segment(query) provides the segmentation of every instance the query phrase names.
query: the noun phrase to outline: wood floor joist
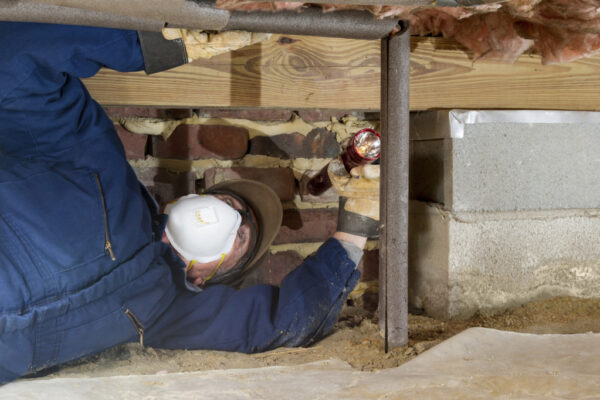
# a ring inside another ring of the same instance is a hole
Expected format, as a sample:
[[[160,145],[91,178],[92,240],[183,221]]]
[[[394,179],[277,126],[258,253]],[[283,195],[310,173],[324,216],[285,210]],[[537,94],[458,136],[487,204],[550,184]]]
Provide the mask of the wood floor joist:
[[[379,110],[380,74],[379,41],[369,41],[312,37],[274,35],[269,41],[207,60],[202,60],[151,76],[141,73],[119,73],[105,69],[85,82],[92,95],[103,105],[115,105],[204,108],[210,107],[326,108],[368,110]],[[541,66],[539,56],[523,55],[514,65],[491,60],[472,61],[469,54],[455,42],[439,38],[422,38],[412,37],[410,103],[412,111],[435,108],[600,110],[600,55],[565,64]]]

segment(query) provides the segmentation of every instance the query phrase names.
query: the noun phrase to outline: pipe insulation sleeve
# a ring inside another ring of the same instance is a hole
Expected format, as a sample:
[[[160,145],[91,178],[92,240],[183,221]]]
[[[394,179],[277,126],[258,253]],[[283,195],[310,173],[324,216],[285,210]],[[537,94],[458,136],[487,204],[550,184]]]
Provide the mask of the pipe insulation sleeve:
[[[160,31],[164,25],[163,21],[138,18],[73,8],[21,1],[13,1],[6,4],[5,2],[0,8],[0,21],[49,23],[90,26],[149,31]]]
[[[379,19],[367,11],[347,10],[324,13],[319,7],[311,7],[296,11],[280,11],[276,13],[259,11],[249,12],[232,11],[230,19],[224,30],[242,30],[254,32],[261,32],[291,34],[348,38],[363,39],[379,39],[386,36],[397,26],[398,19],[393,18]]]
[[[383,5],[390,6],[433,6],[456,7],[472,6],[495,3],[502,3],[509,0],[384,0],[386,1],[378,0],[310,0],[305,3],[317,4],[340,5],[357,5],[361,6],[370,5],[375,5],[379,6]],[[281,1],[279,0],[263,0],[268,2]]]
[[[395,29],[398,22],[396,18],[378,19],[368,11],[346,10],[324,13],[319,7],[310,7],[297,11],[282,11],[275,13],[258,11],[254,12],[228,11],[215,9],[211,0],[173,0],[166,2],[159,0],[102,0],[8,0],[0,3],[0,20],[30,22],[39,22],[94,26],[149,31],[160,31],[164,26],[217,31],[228,30],[241,30],[255,32],[305,35],[363,39],[379,39],[386,36]]]
[[[66,11],[78,9],[82,12],[89,11],[118,16],[155,21],[160,21],[162,24],[161,28],[167,24],[176,24],[183,27],[218,31],[223,29],[228,23],[230,12],[214,8],[213,1],[168,0],[129,0],[125,1],[119,0],[32,0],[28,1],[18,0],[11,2],[18,4],[35,3],[61,7]],[[123,28],[136,29],[129,26],[119,26]],[[5,10],[0,7],[0,14]],[[55,22],[50,19],[44,22]]]
[[[379,6],[383,5],[390,6],[416,6],[461,7],[472,6],[496,3],[502,3],[509,0],[384,0],[386,1],[378,0],[310,0],[305,3],[317,4],[338,5],[359,5],[357,6],[374,5]],[[278,0],[261,0],[264,1],[273,2]]]

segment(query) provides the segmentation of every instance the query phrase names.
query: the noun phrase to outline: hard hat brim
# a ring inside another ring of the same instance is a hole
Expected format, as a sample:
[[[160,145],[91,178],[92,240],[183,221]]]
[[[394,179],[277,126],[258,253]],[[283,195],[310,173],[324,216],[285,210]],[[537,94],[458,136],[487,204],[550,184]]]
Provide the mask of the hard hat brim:
[[[273,242],[281,227],[283,211],[280,199],[277,195],[271,188],[264,184],[253,180],[243,179],[231,180],[218,183],[206,189],[205,192],[209,192],[215,190],[223,190],[232,192],[243,198],[254,213],[256,218],[258,238],[257,249],[253,257],[248,262],[238,276],[227,283],[233,286],[238,286],[246,275],[254,268]]]

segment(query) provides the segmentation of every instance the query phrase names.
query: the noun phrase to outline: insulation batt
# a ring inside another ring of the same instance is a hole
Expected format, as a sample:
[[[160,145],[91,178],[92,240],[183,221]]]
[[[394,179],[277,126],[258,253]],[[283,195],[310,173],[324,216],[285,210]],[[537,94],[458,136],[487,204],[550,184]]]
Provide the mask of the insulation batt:
[[[507,62],[513,62],[524,52],[531,51],[541,55],[543,64],[561,63],[596,54],[600,51],[600,0],[509,0],[470,7],[443,7],[405,6],[320,4],[324,12],[343,9],[354,9],[367,10],[379,17],[395,16],[410,21],[412,34],[422,36],[428,35],[441,36],[454,39],[473,52],[474,59],[487,58],[499,58]],[[312,4],[303,2],[264,2],[245,0],[216,0],[217,7],[230,10],[263,11],[293,10]]]

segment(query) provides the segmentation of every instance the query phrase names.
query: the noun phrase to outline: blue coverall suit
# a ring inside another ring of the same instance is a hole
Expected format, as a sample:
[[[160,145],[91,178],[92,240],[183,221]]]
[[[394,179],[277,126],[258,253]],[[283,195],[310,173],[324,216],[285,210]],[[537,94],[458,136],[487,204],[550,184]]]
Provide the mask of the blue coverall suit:
[[[211,349],[256,352],[283,346],[304,346],[331,330],[347,295],[360,277],[355,264],[339,241],[330,239],[277,287],[258,285],[240,290],[219,284],[196,293],[184,288],[183,263],[161,239],[167,216],[157,214],[157,207],[126,161],[124,150],[109,118],[91,97],[79,78],[93,76],[102,66],[121,71],[135,71],[145,68],[137,32],[84,27],[0,22],[0,384],[28,373],[85,356],[123,342],[138,341],[141,334],[146,345],[164,348]],[[107,240],[111,242],[114,258],[106,248]]]

